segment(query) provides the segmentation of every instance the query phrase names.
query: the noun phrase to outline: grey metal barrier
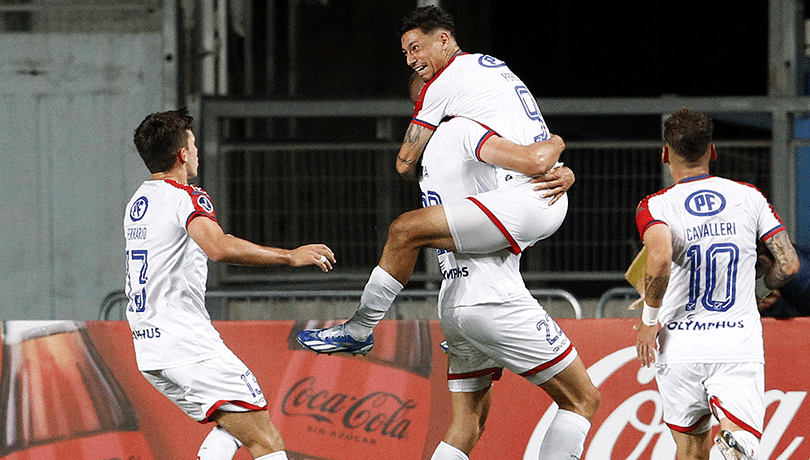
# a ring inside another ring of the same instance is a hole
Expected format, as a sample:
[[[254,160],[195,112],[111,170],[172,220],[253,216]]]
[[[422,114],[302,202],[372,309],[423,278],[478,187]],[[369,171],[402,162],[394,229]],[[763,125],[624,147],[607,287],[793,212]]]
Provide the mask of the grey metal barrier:
[[[608,290],[599,297],[597,304],[595,314],[595,318],[613,317],[639,317],[641,313],[626,309],[630,306],[632,300],[640,298],[638,291],[632,287],[617,287]],[[620,309],[616,315],[605,316],[609,305],[615,304],[616,302],[620,302]]]
[[[206,305],[213,319],[224,320],[257,320],[332,319],[349,318],[354,311],[363,291],[357,290],[266,291],[257,290],[213,290],[206,293]],[[387,319],[437,319],[437,305],[438,291],[432,290],[406,289],[401,292],[386,316]],[[555,308],[555,317],[563,317],[572,314],[575,319],[582,319],[582,308],[580,303],[572,293],[561,289],[534,289],[529,291],[548,309]],[[126,316],[127,297],[123,291],[112,291],[102,302],[99,313],[99,320],[125,320]]]

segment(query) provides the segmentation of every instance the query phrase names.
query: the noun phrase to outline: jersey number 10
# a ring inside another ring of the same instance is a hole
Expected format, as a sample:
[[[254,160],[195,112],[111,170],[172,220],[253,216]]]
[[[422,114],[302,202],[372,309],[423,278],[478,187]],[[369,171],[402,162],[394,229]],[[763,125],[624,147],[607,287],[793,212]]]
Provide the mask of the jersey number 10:
[[[687,311],[694,310],[698,302],[708,311],[727,311],[735,303],[739,254],[739,249],[734,243],[717,243],[709,246],[704,254],[700,245],[690,246],[686,252],[690,266],[689,285],[689,299],[686,307]]]

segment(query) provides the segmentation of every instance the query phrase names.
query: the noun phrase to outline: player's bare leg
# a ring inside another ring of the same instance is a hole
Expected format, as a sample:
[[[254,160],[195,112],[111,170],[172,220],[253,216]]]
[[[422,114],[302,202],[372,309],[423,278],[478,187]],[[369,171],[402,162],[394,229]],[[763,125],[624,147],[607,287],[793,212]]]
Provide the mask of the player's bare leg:
[[[485,423],[491,403],[491,386],[485,389],[474,392],[451,392],[452,419],[441,444],[437,448],[430,460],[443,460],[463,458],[456,449],[468,457],[483,432]]]
[[[571,364],[558,374],[539,386],[554,400],[561,409],[573,412],[591,421],[601,401],[601,397],[598,390],[593,384],[580,357],[578,356]]]
[[[214,418],[217,424],[241,441],[255,459],[278,452],[284,451],[285,447],[280,433],[271,420],[267,410],[239,412],[230,412],[218,411]]]
[[[540,449],[540,458],[580,458],[591,421],[601,401],[601,397],[598,390],[593,384],[579,355],[565,370],[539,386],[558,404],[559,408],[547,431]]]
[[[447,221],[443,206],[439,205],[423,208],[403,213],[391,224],[381,258],[378,265],[391,275],[403,285],[407,284],[412,274],[420,252],[421,248],[427,247],[452,251],[456,249]]]
[[[708,460],[710,455],[710,451],[712,444],[711,430],[702,433],[694,434],[683,433],[672,430],[671,431],[677,447],[677,456],[679,460]]]

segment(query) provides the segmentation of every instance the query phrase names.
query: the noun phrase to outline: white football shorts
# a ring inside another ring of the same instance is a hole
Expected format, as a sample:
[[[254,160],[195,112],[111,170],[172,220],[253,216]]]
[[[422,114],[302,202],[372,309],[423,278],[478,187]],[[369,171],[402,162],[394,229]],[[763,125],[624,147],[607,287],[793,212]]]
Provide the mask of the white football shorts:
[[[163,370],[141,372],[145,378],[158,390],[177,405],[194,420],[203,423],[211,421],[213,413],[217,410],[229,412],[243,412],[266,409],[267,404],[255,376],[239,358],[230,351],[209,359],[195,363]]]
[[[515,178],[513,183],[507,182],[494,190],[478,194],[464,199],[443,204],[446,217],[456,247],[456,251],[475,254],[488,253],[507,248],[514,254],[518,254],[535,243],[552,235],[561,225],[567,213],[568,205],[568,195],[564,195],[554,204],[549,207],[550,198],[540,198],[541,193],[531,189],[535,186],[526,179]]]
[[[557,324],[535,299],[529,296],[504,304],[484,304],[472,306],[442,307],[441,323],[448,346],[448,385],[451,392],[474,392],[488,387],[495,380],[499,380],[503,367],[524,377],[536,385],[546,382],[570,365],[578,355],[570,340]]]
[[[711,413],[718,419],[726,417],[737,425],[758,437],[762,434],[765,413],[764,394],[764,363],[671,363],[657,366],[656,379],[663,404],[664,422],[673,430],[685,433],[701,433],[711,429]]]

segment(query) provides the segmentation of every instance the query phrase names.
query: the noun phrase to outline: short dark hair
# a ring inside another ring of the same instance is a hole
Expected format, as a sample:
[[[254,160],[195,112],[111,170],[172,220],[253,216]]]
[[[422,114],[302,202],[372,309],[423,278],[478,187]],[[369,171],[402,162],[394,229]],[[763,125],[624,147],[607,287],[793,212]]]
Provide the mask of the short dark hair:
[[[694,162],[698,160],[705,154],[706,150],[712,142],[713,122],[707,114],[693,111],[684,108],[671,115],[664,123],[664,140],[676,153],[690,162]]]
[[[153,113],[147,116],[135,130],[134,141],[137,150],[150,172],[154,173],[168,171],[174,166],[176,159],[176,152],[187,145],[188,135],[186,131],[192,129],[193,119],[185,107],[177,110]]]
[[[419,28],[424,34],[429,34],[440,28],[446,30],[455,38],[455,28],[453,19],[450,15],[438,7],[430,5],[418,8],[409,15],[402,19],[400,27],[400,35],[404,35],[408,31]]]

